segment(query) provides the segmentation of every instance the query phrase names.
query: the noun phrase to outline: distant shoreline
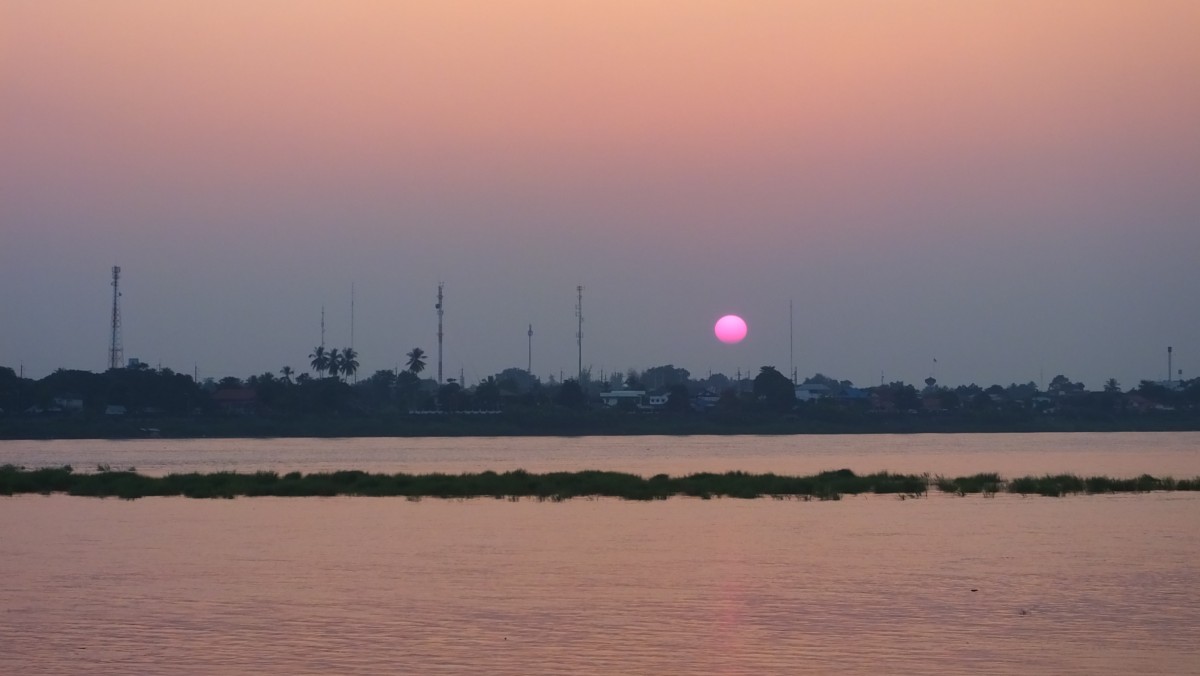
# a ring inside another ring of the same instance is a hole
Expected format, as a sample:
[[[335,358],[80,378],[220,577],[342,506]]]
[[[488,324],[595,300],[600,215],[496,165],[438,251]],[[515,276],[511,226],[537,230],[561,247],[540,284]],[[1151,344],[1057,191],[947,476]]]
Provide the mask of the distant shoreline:
[[[619,436],[921,434],[1089,432],[1173,432],[1200,431],[1200,417],[1183,413],[1105,418],[1069,418],[1061,416],[968,417],[925,414],[863,415],[838,419],[754,416],[726,417],[642,415],[603,411],[590,413],[537,416],[514,414],[483,416],[452,414],[437,416],[272,418],[268,417],[157,417],[109,419],[96,417],[31,418],[25,417],[0,418],[0,440],[187,438],[241,438],[474,437]]]

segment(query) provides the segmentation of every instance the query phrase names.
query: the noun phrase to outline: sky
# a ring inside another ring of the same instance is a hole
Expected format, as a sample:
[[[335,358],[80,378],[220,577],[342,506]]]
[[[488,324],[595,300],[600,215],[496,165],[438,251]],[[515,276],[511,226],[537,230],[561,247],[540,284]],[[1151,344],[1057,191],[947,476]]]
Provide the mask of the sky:
[[[404,353],[419,346],[437,360],[436,285],[445,287],[444,375],[475,382],[508,367],[525,367],[531,323],[533,372],[543,378],[576,372],[576,286],[583,285],[583,363],[595,375],[673,363],[697,376],[754,372],[764,365],[870,384],[935,376],[942,385],[1045,382],[1060,373],[1096,389],[1113,377],[1126,387],[1167,376],[1167,345],[1186,379],[1200,374],[1200,4],[1191,0],[491,0],[438,2],[270,0],[0,0],[0,363],[40,379],[57,368],[106,369],[110,337],[111,267],[120,265],[123,354],[203,378],[306,369],[325,312],[327,348],[353,345],[360,355],[360,377],[404,364]],[[745,317],[750,335],[737,346],[717,342],[711,327],[726,312]]]

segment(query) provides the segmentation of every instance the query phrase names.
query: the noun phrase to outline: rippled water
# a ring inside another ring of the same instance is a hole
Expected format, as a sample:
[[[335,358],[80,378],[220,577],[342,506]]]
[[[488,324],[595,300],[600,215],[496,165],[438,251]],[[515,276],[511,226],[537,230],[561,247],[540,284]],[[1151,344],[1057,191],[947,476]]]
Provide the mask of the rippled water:
[[[84,472],[103,464],[153,475],[195,471],[326,471],[350,469],[378,472],[471,472],[522,468],[534,472],[591,469],[626,471],[645,475],[735,470],[799,474],[846,467],[859,472],[881,471],[961,475],[994,470],[1008,476],[1066,472],[1128,476],[1150,473],[1187,477],[1200,475],[1200,433],[836,435],[758,436],[674,436],[435,438],[107,440],[71,441],[0,441],[0,462],[33,467],[69,464]]]
[[[1200,495],[1158,494],[1060,498],[854,497],[835,502],[675,499],[651,503],[583,499],[562,503],[334,498],[203,500],[156,498],[129,502],[59,496],[0,497],[0,673],[415,673],[419,674],[708,673],[1198,673],[1200,659]],[[673,472],[731,468],[765,469],[770,447],[785,449],[776,472],[840,466],[960,473],[971,470],[1198,474],[1196,436],[1125,435],[1125,458],[1108,435],[1090,455],[1082,437],[996,435],[994,449],[975,436],[946,442],[945,437],[833,438],[834,450],[810,438],[624,439],[606,456],[603,439],[214,442],[232,454],[237,443],[279,448],[263,467],[312,470],[333,452],[337,468],[365,466],[346,459],[377,457],[373,470],[448,471],[506,467],[509,459],[534,470],[587,466]],[[208,465],[176,448],[157,472]],[[117,454],[153,456],[142,442],[110,447],[73,442]],[[225,457],[217,465],[243,469],[259,461]],[[93,453],[53,444],[60,453]]]

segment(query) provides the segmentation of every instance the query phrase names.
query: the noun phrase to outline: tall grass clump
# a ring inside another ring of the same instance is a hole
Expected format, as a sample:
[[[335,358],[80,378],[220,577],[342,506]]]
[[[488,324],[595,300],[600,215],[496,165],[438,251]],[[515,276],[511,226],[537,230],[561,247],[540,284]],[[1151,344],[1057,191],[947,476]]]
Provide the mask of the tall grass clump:
[[[1027,476],[1009,480],[1008,487],[1009,492],[1025,495],[1034,494],[1052,497],[1059,497],[1069,494],[1076,494],[1084,492],[1086,488],[1084,480],[1077,476],[1070,474],[1060,474],[1056,475],[1044,475],[1039,477]]]
[[[993,495],[1001,489],[1003,482],[997,473],[980,473],[964,477],[950,478],[939,475],[932,481],[940,492],[953,493],[962,496],[969,494],[976,494]]]

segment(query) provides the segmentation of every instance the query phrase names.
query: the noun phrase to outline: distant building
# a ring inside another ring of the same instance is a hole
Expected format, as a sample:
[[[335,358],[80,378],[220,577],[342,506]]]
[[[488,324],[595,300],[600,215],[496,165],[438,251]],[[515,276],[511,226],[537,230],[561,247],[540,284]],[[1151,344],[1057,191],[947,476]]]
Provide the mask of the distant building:
[[[54,407],[62,411],[74,413],[82,412],[84,408],[84,403],[82,398],[74,395],[63,395],[54,398]]]
[[[228,388],[218,390],[212,394],[212,401],[220,412],[233,415],[252,415],[257,413],[259,401],[254,390],[242,388]]]
[[[794,386],[794,396],[797,401],[808,401],[832,396],[832,391],[830,387],[824,384],[818,383],[806,383]]]
[[[646,397],[646,405],[651,408],[662,408],[667,405],[669,398],[669,393],[659,393],[657,394],[651,394]]]
[[[716,406],[720,400],[720,394],[715,391],[710,389],[706,389],[691,398],[690,403],[692,409],[701,412],[706,411]]]
[[[635,407],[645,404],[646,394],[645,390],[615,390],[617,391],[603,392],[600,395],[601,402],[606,406],[612,407],[623,406]]]

